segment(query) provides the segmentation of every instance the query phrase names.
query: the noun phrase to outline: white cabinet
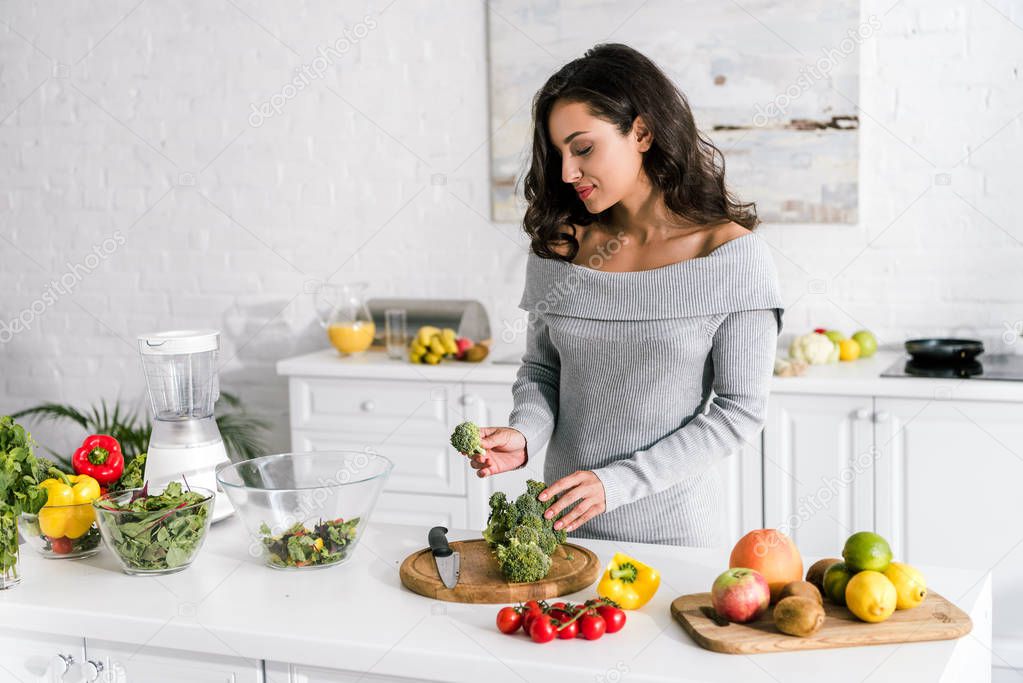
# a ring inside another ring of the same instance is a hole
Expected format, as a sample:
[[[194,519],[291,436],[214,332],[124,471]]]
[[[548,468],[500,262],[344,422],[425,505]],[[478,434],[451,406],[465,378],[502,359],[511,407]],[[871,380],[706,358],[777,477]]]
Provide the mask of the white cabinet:
[[[86,646],[87,659],[102,666],[97,681],[116,683],[130,683],[156,681],[199,683],[263,683],[263,664],[261,660],[213,655],[160,648],[146,645],[141,646],[88,639]]]
[[[266,662],[266,683],[414,683],[415,679],[379,675],[371,673],[352,672],[273,662]]]
[[[848,536],[857,531],[874,530],[874,475],[873,398],[867,397],[774,394],[770,398],[764,436],[764,479],[765,527],[780,529],[791,536],[804,555],[838,556]]]
[[[890,541],[896,556],[910,563],[960,567],[993,573],[995,650],[999,637],[1023,638],[1023,528],[1023,404],[963,401],[877,398],[877,531]]]
[[[763,486],[762,432],[751,443],[745,443],[739,451],[723,459],[718,466],[720,475],[724,488],[724,536],[726,544],[732,542],[751,530],[763,527]]]
[[[85,657],[84,640],[76,637],[31,633],[25,631],[8,629],[0,629],[0,683],[48,683],[61,681],[63,675],[73,663],[82,663]]]

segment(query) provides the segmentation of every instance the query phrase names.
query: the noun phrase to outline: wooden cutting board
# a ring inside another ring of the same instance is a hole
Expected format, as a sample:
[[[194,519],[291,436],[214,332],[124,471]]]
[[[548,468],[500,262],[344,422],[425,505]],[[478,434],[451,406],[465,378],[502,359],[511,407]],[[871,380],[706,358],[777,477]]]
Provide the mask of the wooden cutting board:
[[[510,583],[502,576],[499,565],[484,539],[450,542],[451,549],[460,553],[460,574],[457,585],[452,589],[445,587],[438,574],[435,561],[428,547],[409,555],[403,562],[399,571],[402,584],[409,589],[424,596],[446,601],[470,603],[495,604],[554,598],[582,590],[594,583],[603,572],[598,558],[592,551],[572,543],[562,544],[552,557],[552,566],[546,578],[540,581],[528,583]]]
[[[731,654],[748,654],[938,640],[958,638],[970,632],[972,623],[968,615],[945,598],[931,590],[921,605],[909,610],[898,610],[884,623],[867,623],[859,620],[845,607],[825,601],[826,621],[818,632],[806,638],[783,635],[774,625],[770,610],[758,620],[750,624],[731,624],[719,626],[702,612],[700,608],[712,606],[710,593],[684,595],[671,602],[671,614],[700,646],[713,651]]]

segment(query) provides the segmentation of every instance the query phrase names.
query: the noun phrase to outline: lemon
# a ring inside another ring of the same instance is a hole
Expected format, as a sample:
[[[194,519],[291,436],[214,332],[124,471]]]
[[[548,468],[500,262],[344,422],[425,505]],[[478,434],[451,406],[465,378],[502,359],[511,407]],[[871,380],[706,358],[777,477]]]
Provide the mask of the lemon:
[[[842,554],[844,560],[851,570],[856,571],[870,570],[882,572],[886,569],[892,558],[892,552],[888,543],[885,539],[876,533],[864,531],[855,533],[848,538],[843,549]]]
[[[897,601],[896,608],[900,610],[909,609],[917,606],[925,599],[927,592],[925,580],[922,574],[915,568],[907,564],[892,561],[883,573],[895,586],[897,594]]]
[[[858,342],[853,339],[843,339],[838,342],[839,350],[839,359],[842,361],[852,361],[858,359],[860,355],[860,347]]]
[[[876,571],[868,570],[859,572],[850,579],[846,587],[845,597],[847,607],[855,616],[864,621],[874,623],[885,621],[890,617],[896,608],[898,596],[895,586],[885,575]]]

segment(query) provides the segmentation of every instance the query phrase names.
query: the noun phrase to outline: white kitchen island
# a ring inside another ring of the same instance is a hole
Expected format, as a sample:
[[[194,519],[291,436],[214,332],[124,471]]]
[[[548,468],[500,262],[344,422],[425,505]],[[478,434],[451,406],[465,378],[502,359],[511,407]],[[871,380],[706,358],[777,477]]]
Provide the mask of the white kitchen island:
[[[23,583],[0,594],[0,682],[40,680],[39,673],[59,654],[103,664],[98,681],[136,682],[217,681],[290,683],[425,680],[499,683],[529,681],[762,681],[766,683],[862,681],[989,681],[991,676],[991,587],[990,574],[923,566],[930,585],[971,615],[974,630],[960,640],[747,656],[718,654],[698,648],[669,614],[669,603],[680,594],[705,591],[727,563],[727,551],[580,540],[607,562],[615,551],[628,552],[662,571],[661,590],[643,610],[629,612],[625,629],[594,642],[579,640],[534,644],[521,633],[508,637],[493,625],[498,606],[446,603],[419,596],[402,587],[397,570],[404,556],[426,546],[427,526],[371,524],[353,558],[343,567],[296,572],[269,569],[249,553],[250,542],[236,518],[215,525],[193,567],[163,578],[122,575],[108,550],[82,561],[44,560],[23,547]],[[476,531],[452,530],[450,540],[479,537]],[[594,596],[595,586],[569,597],[576,602]]]

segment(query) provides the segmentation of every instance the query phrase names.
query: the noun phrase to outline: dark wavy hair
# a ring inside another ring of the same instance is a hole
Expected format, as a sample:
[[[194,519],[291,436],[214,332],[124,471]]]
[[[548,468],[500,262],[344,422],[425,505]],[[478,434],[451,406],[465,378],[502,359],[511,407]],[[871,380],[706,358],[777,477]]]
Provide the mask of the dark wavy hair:
[[[690,222],[709,225],[732,221],[752,230],[759,224],[754,203],[740,203],[725,187],[725,158],[718,148],[697,129],[687,98],[651,60],[624,44],[599,44],[586,51],[585,55],[566,64],[546,82],[533,98],[533,139],[530,166],[523,180],[527,208],[523,220],[524,231],[530,236],[532,252],[542,257],[573,261],[580,246],[575,236],[564,231],[567,226],[609,221],[609,210],[592,215],[578,197],[573,187],[562,180],[561,159],[550,140],[548,120],[556,100],[586,104],[590,114],[614,124],[623,136],[631,130],[636,116],[642,115],[653,137],[652,145],[643,156],[642,167],[670,210]],[[567,256],[552,250],[552,244],[567,244],[571,245]]]

